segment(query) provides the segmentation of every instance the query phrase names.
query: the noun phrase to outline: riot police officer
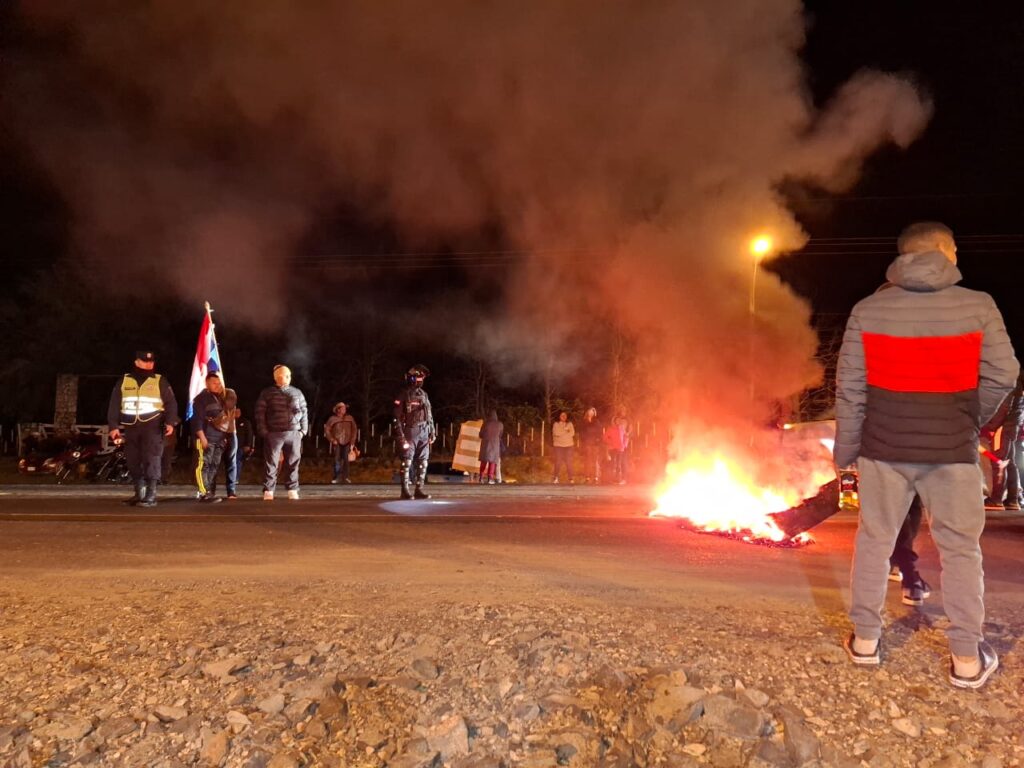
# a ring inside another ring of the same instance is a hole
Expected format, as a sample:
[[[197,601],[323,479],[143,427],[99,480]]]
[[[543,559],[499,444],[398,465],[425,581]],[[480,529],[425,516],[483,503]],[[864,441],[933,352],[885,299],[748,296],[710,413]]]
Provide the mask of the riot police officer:
[[[108,423],[110,438],[115,441],[124,438],[126,462],[135,487],[135,495],[128,503],[151,508],[156,504],[156,489],[161,477],[161,461],[164,448],[164,436],[172,434],[178,422],[177,403],[171,387],[163,376],[154,372],[155,356],[153,351],[137,351],[133,371],[125,374],[113,389],[108,408]]]
[[[406,384],[395,401],[394,417],[401,458],[401,499],[427,499],[431,497],[423,490],[426,478],[430,447],[437,436],[429,398],[421,386],[430,371],[424,365],[414,365],[406,375]],[[415,492],[410,492],[411,482],[415,482]]]

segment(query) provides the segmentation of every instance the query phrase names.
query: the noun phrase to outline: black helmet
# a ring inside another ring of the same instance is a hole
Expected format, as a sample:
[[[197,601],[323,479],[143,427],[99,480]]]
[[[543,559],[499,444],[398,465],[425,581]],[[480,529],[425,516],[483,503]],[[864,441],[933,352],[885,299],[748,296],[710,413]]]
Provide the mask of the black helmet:
[[[425,379],[429,374],[429,369],[424,365],[418,364],[411,367],[406,374],[406,379],[408,384],[418,386],[422,385]]]

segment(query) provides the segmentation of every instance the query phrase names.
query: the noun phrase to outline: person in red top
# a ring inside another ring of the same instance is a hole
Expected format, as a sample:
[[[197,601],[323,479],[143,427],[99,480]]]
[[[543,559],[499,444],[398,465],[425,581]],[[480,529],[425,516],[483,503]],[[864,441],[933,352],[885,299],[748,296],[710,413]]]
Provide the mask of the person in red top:
[[[621,412],[604,431],[604,441],[609,450],[611,458],[611,468],[612,482],[621,485],[626,483],[627,468],[626,459],[626,452],[629,446],[631,434],[627,418]]]

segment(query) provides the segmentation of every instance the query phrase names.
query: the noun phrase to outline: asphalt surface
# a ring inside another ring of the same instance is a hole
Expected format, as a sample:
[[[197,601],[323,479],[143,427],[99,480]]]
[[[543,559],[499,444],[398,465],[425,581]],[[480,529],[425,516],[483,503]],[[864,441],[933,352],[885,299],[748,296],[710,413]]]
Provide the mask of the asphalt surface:
[[[843,611],[856,517],[842,512],[813,530],[814,543],[799,549],[765,546],[694,531],[678,521],[647,517],[653,506],[651,490],[639,487],[471,486],[430,486],[434,498],[428,501],[398,501],[395,486],[306,487],[301,501],[263,502],[256,487],[243,488],[240,500],[211,505],[199,503],[186,486],[162,488],[160,505],[147,511],[120,505],[126,489],[79,486],[0,487],[0,580],[85,584],[145,579],[291,582],[325,578],[395,587],[412,584],[444,588],[460,598],[475,594],[565,592],[641,604],[693,603],[722,597],[762,604],[777,601],[830,614]],[[1003,513],[990,516],[984,538],[987,598],[991,611],[1024,614],[1024,517]],[[935,588],[929,610],[941,611],[938,557],[926,528],[918,539],[922,572]]]

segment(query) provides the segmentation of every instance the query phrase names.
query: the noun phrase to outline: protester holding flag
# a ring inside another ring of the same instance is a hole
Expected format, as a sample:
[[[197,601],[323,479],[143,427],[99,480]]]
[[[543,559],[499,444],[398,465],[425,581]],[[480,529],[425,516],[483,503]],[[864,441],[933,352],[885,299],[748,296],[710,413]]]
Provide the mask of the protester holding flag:
[[[109,437],[116,442],[124,438],[127,464],[136,491],[129,504],[152,508],[156,503],[156,489],[161,477],[161,461],[164,448],[164,437],[171,434],[178,422],[177,402],[169,384],[160,374],[155,373],[155,355],[151,350],[137,351],[133,372],[125,374],[113,389],[108,408]]]
[[[257,432],[263,441],[265,467],[264,482],[264,501],[273,501],[278,477],[278,464],[283,452],[285,476],[284,480],[289,500],[299,500],[299,466],[302,448],[302,439],[309,429],[307,404],[303,393],[291,384],[291,371],[286,365],[276,365],[273,371],[275,386],[264,389],[258,398],[255,409]]]
[[[212,320],[212,311],[210,305],[206,302],[204,319],[201,326],[197,348],[190,379],[189,390],[189,402],[186,412],[186,418],[191,419],[193,412],[193,404],[196,397],[207,389],[207,375],[211,373],[219,373],[221,383],[225,384],[221,363]]]
[[[232,390],[230,404],[219,373],[208,373],[206,377],[206,389],[197,396],[193,403],[193,412],[190,422],[197,448],[198,458],[196,472],[196,479],[201,501],[213,504],[222,500],[216,496],[216,476],[225,453],[233,449],[237,398]],[[235,491],[230,482],[233,473],[229,469],[229,495]]]

